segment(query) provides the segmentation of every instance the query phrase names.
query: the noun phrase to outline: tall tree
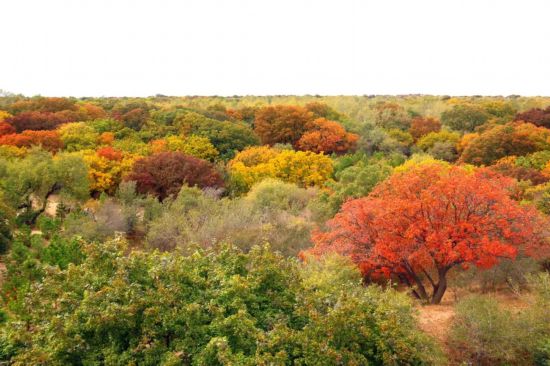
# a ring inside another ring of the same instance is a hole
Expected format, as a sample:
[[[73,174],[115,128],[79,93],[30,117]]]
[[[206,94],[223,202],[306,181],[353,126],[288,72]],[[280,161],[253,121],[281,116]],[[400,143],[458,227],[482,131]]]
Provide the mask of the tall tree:
[[[514,258],[521,251],[528,255],[540,254],[549,247],[544,234],[545,221],[533,207],[523,206],[510,198],[509,191],[514,181],[482,169],[474,172],[458,167],[450,167],[440,164],[422,164],[402,173],[395,174],[381,184],[367,197],[346,202],[339,213],[328,223],[328,231],[314,234],[313,239],[315,246],[312,252],[319,254],[329,251],[335,251],[351,256],[366,275],[383,275],[397,279],[413,288],[413,292],[418,298],[439,304],[447,288],[447,274],[453,267],[473,265],[487,269],[498,263],[501,258]],[[427,291],[427,284],[431,285],[432,291]]]

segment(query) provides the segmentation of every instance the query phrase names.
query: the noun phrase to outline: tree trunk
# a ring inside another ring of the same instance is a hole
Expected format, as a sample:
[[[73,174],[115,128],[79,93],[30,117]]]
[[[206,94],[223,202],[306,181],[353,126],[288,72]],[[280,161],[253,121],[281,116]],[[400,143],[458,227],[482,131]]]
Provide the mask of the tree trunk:
[[[448,268],[440,268],[442,269],[438,269],[438,282],[436,286],[434,287],[434,291],[431,302],[433,304],[440,304],[441,301],[444,295],[447,288],[447,284],[446,275],[448,271]]]

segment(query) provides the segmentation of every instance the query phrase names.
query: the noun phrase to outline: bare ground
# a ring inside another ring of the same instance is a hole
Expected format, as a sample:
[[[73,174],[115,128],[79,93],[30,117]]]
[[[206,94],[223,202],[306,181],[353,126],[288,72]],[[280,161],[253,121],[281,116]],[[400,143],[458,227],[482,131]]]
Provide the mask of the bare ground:
[[[455,315],[455,306],[458,300],[463,297],[475,292],[468,291],[461,293],[456,293],[452,291],[448,291],[440,305],[418,305],[418,309],[419,313],[418,318],[420,328],[435,339],[440,345],[443,351],[448,355],[451,363],[453,358],[451,355],[448,339],[448,335]],[[502,290],[484,294],[496,298],[502,307],[514,312],[520,311],[529,305],[529,294],[523,294],[519,296],[508,290]]]

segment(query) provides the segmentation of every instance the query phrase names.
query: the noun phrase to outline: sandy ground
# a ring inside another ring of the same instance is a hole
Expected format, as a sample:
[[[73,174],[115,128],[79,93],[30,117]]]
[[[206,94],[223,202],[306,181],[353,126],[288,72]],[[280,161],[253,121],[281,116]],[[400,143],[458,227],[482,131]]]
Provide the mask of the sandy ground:
[[[450,356],[447,336],[451,327],[455,313],[454,307],[457,301],[462,297],[467,296],[470,292],[464,292],[460,294],[448,290],[441,304],[437,305],[421,305],[419,304],[417,308],[419,312],[418,319],[420,328],[425,332],[433,337],[440,345],[445,353]],[[520,311],[529,305],[529,295],[525,294],[520,297],[510,291],[506,290],[487,293],[485,295],[494,297],[498,300],[499,304],[505,308],[512,311]],[[453,364],[452,356],[450,363]]]

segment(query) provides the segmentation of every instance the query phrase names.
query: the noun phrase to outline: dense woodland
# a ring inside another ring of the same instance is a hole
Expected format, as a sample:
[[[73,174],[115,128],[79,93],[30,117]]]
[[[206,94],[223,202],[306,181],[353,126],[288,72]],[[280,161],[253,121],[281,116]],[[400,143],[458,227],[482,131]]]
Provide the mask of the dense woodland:
[[[79,98],[24,97],[5,93],[0,99],[0,251],[1,257],[0,360],[9,365],[448,365],[550,365],[550,97],[359,96],[187,97],[111,98]],[[442,303],[452,303],[453,316],[444,336],[427,332],[419,324],[419,312]],[[520,307],[509,307],[494,294],[521,299]]]

